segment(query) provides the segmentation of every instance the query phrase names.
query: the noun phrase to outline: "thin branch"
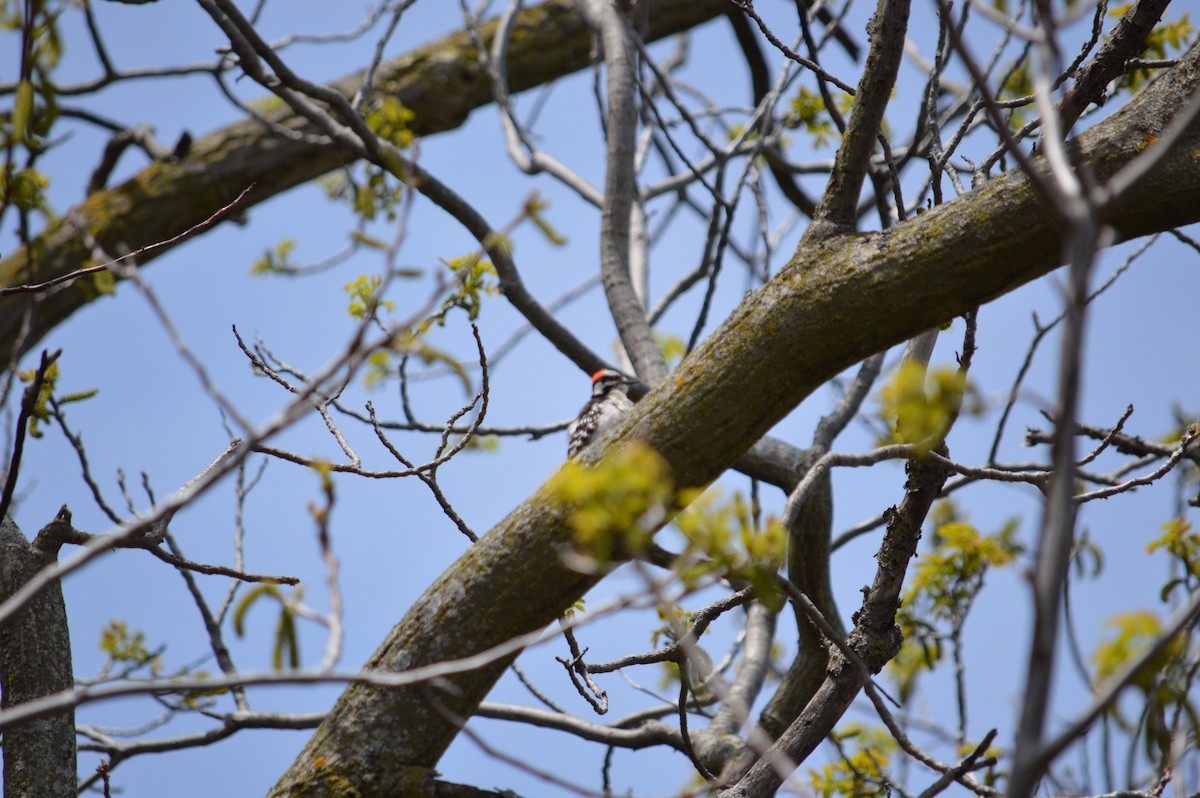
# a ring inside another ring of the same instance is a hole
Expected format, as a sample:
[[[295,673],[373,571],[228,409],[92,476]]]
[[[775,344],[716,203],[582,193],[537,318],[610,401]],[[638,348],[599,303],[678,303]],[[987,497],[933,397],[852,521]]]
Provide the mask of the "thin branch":
[[[640,378],[650,386],[665,378],[667,367],[647,321],[646,311],[631,281],[630,266],[630,220],[636,193],[635,178],[637,79],[634,63],[633,33],[618,8],[605,0],[587,0],[584,6],[589,24],[597,31],[602,41],[607,74],[607,92],[608,110],[606,124],[607,148],[604,204],[601,215],[600,252],[601,273],[608,303],[622,343]]]
[[[871,43],[846,131],[836,156],[834,169],[813,219],[802,240],[811,243],[852,230],[857,202],[888,102],[891,97],[903,52],[903,46],[910,8],[909,0],[879,0],[871,25]]]
[[[62,353],[61,349],[52,352],[43,350],[40,362],[23,394],[21,406],[18,416],[13,444],[0,503],[0,520],[6,518],[15,493],[28,425],[39,403],[41,391],[49,371]]]
[[[145,246],[100,265],[77,270],[38,284],[0,287],[0,298],[9,294],[36,292],[40,292],[60,284],[72,281],[86,275],[110,269],[117,265],[163,248],[173,246],[192,236],[205,231],[227,216],[236,208],[254,187],[253,183],[244,189],[233,201],[222,207],[205,220],[166,240]],[[76,230],[83,233],[82,228],[76,223]],[[68,221],[75,223],[74,219],[68,215]]]

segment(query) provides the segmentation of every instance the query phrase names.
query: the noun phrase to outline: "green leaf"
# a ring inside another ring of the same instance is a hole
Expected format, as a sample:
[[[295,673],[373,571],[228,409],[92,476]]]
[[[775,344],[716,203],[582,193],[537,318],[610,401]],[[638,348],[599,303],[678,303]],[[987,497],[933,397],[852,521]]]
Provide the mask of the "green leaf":
[[[1183,582],[1186,589],[1190,589],[1193,585],[1200,584],[1200,533],[1195,532],[1190,522],[1185,517],[1179,517],[1162,524],[1163,534],[1149,543],[1146,547],[1147,554],[1164,549],[1184,570]]]
[[[558,501],[569,506],[569,521],[577,546],[600,564],[608,562],[619,554],[644,551],[651,541],[655,529],[671,511],[675,497],[674,487],[666,461],[648,445],[633,442],[593,466],[587,466],[577,462],[569,462],[547,483],[547,493]]]
[[[360,231],[356,230],[350,233],[350,237],[351,241],[363,246],[383,251],[388,250],[388,245],[380,239],[370,236]]]
[[[268,273],[285,274],[291,272],[293,268],[289,258],[296,245],[296,240],[286,237],[277,244],[274,250],[266,250],[263,256],[254,262],[250,272],[255,275]]]
[[[20,142],[26,141],[26,135],[33,117],[34,105],[34,87],[31,81],[23,80],[18,83],[15,93],[14,108],[12,114],[12,136],[15,141]]]
[[[88,390],[77,392],[60,397],[56,400],[60,406],[75,402],[84,401],[98,395],[98,389],[93,388]]]
[[[567,238],[558,232],[550,223],[542,212],[549,204],[534,194],[527,201],[524,208],[524,213],[546,237],[551,243],[557,246],[561,246],[567,244]]]
[[[278,586],[271,584],[259,584],[246,592],[235,607],[232,620],[235,633],[239,638],[245,636],[245,616],[251,606],[261,598],[265,596],[278,600],[282,598]]]
[[[277,624],[275,642],[272,653],[272,668],[278,672],[284,669],[283,661],[286,655],[289,668],[294,669],[298,668],[300,664],[300,657],[296,627],[293,613],[284,608],[281,612]]]

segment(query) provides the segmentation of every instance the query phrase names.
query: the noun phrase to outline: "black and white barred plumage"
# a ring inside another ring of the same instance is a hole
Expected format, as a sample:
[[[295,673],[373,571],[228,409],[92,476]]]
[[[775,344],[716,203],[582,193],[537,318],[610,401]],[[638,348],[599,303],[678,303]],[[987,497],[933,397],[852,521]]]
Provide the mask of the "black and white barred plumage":
[[[568,428],[568,459],[575,459],[584,448],[601,433],[615,422],[632,407],[632,403],[624,392],[624,387],[631,381],[619,372],[607,368],[596,372],[592,377],[592,395],[576,419]]]

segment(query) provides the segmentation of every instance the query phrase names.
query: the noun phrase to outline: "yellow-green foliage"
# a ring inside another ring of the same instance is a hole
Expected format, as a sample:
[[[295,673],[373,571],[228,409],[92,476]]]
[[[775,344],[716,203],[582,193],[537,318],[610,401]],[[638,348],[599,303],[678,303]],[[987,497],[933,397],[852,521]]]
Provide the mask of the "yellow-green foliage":
[[[162,678],[162,661],[160,655],[149,650],[145,643],[145,633],[139,630],[133,633],[124,621],[112,620],[102,630],[99,648],[108,655],[109,659],[104,668],[105,673],[113,671],[115,666],[128,677],[143,669],[147,670],[152,677]],[[193,710],[212,705],[212,697],[227,692],[227,687],[182,690],[177,692],[181,708]],[[190,667],[185,667],[172,674],[172,678],[204,678],[208,676],[207,672],[202,670],[193,671]],[[165,700],[166,692],[159,694]]]
[[[1188,13],[1183,13],[1177,21],[1161,21],[1151,32],[1147,38],[1141,57],[1150,60],[1158,60],[1170,58],[1173,53],[1179,53],[1188,43],[1194,31],[1194,27],[1190,23]],[[1123,87],[1135,92],[1144,85],[1156,71],[1140,69],[1128,73],[1123,80]],[[1132,6],[1128,3],[1109,10],[1109,16],[1115,18],[1123,16]]]
[[[345,170],[320,179],[320,183],[330,200],[349,202],[356,215],[364,221],[372,221],[381,215],[390,223],[398,217],[398,210],[405,197],[407,189],[403,182],[385,170],[372,164],[362,164],[363,178],[361,182],[354,179]]]
[[[712,696],[706,685],[713,672],[713,663],[711,655],[695,642],[686,651],[686,669],[681,672],[679,662],[667,660],[662,663],[663,669],[659,683],[660,689],[671,689],[678,686],[681,674],[688,679],[689,688],[696,699],[703,701]],[[659,605],[656,612],[663,624],[652,631],[651,644],[657,647],[676,644],[692,631],[694,614],[676,605],[665,606]]]
[[[161,664],[160,658],[149,651],[145,644],[145,635],[143,631],[130,632],[126,621],[112,620],[102,629],[99,648],[108,655],[113,664],[138,667],[148,666],[152,675],[158,675]]]
[[[908,599],[919,598],[928,605],[930,616],[938,620],[952,620],[962,617],[982,586],[988,568],[1008,565],[1023,549],[1014,539],[1020,523],[1015,519],[1008,519],[997,533],[985,536],[974,526],[964,521],[950,520],[936,526],[933,537],[935,549],[920,556],[908,592]]]
[[[563,613],[563,617],[568,620],[573,619],[577,613],[581,614],[586,611],[586,597],[580,597]]]
[[[291,272],[294,268],[290,261],[290,256],[297,244],[293,238],[285,238],[272,250],[268,249],[252,266],[251,273],[256,275],[269,273],[282,274]]]
[[[912,443],[921,455],[940,445],[960,410],[968,385],[965,376],[957,369],[946,367],[927,369],[919,363],[905,361],[879,394],[880,414],[893,432],[893,443]]]
[[[809,768],[814,793],[823,798],[842,796],[849,798],[886,798],[891,795],[891,788],[886,784],[887,772],[891,757],[896,749],[896,742],[882,729],[864,727],[858,724],[850,724],[843,730],[835,731],[831,736],[843,753],[843,759],[825,765],[819,770]]]
[[[369,313],[373,316],[378,314],[378,309],[383,308],[390,312],[394,310],[394,303],[389,300],[378,298],[378,292],[383,280],[380,276],[370,276],[361,275],[342,287],[350,296],[348,312],[352,318],[362,319]]]
[[[455,288],[443,303],[441,311],[437,317],[440,324],[444,324],[445,314],[455,306],[467,311],[470,320],[475,321],[482,307],[482,297],[497,294],[496,272],[492,262],[484,260],[481,253],[474,253],[446,263],[447,268],[453,272],[455,280]],[[503,239],[498,239],[495,245],[507,247],[508,243]]]
[[[14,142],[25,143],[30,121],[32,120],[34,105],[34,87],[32,82],[27,80],[21,80],[17,86],[11,120],[11,137]]]
[[[1115,631],[1113,635],[1099,644],[1092,656],[1098,681],[1102,682],[1116,675],[1131,661],[1142,654],[1163,632],[1159,618],[1152,611],[1136,610],[1116,615],[1107,620],[1105,626]],[[1151,691],[1156,680],[1170,661],[1181,654],[1185,643],[1184,639],[1176,636],[1164,649],[1141,668],[1132,683],[1147,694]]]
[[[804,86],[800,86],[796,94],[789,102],[789,111],[783,121],[785,126],[794,129],[802,128],[812,135],[813,144],[818,147],[827,146],[836,133],[826,109],[826,105],[822,96],[809,90]]]
[[[234,631],[238,637],[245,637],[245,617],[250,607],[261,598],[273,599],[279,604],[280,610],[276,625],[272,649],[272,667],[276,670],[283,670],[286,656],[287,666],[294,669],[300,666],[299,644],[294,612],[278,586],[273,584],[259,584],[247,591],[234,609],[233,618]],[[297,599],[303,591],[297,588]]]
[[[1000,100],[1008,100],[1029,97],[1034,93],[1034,89],[1031,70],[1028,60],[1022,60],[1007,72],[1004,82],[999,89],[998,96]],[[1027,120],[1023,108],[1014,108],[1007,111],[1010,127],[1015,130],[1023,127]]]
[[[45,200],[45,191],[49,184],[49,178],[40,171],[30,168],[21,169],[14,172],[9,167],[0,172],[0,197],[12,202],[17,208],[25,211],[40,210],[44,212],[48,210]]]
[[[80,279],[77,284],[81,292],[90,299],[106,295],[112,295],[116,293],[116,279],[113,273],[107,269],[103,269]],[[89,268],[98,264],[90,260],[85,263],[83,268]]]
[[[407,149],[412,143],[416,136],[411,129],[411,124],[416,115],[394,96],[388,95],[382,99],[377,109],[366,117],[367,126],[378,135],[400,149]]]
[[[681,360],[686,350],[686,343],[678,336],[673,334],[660,332],[656,330],[652,332],[656,343],[669,369],[673,369]]]
[[[50,421],[51,417],[49,401],[52,396],[59,374],[59,367],[57,363],[52,363],[46,370],[37,395],[34,399],[33,405],[29,413],[28,430],[29,435],[34,438],[41,438],[44,434],[41,429],[41,425]],[[25,383],[32,383],[36,376],[37,370],[32,368],[25,371],[18,372],[19,379]]]
[[[722,501],[717,491],[710,491],[696,500],[675,519],[675,525],[689,542],[679,559],[679,573],[686,584],[694,584],[704,576],[718,574],[751,582],[758,599],[773,609],[779,609],[784,602],[774,577],[782,565],[786,552],[786,531],[777,519],[771,518],[761,528],[756,524],[746,500],[738,493],[729,501]]]
[[[680,578],[689,586],[697,584],[704,576],[719,575],[751,582],[759,599],[778,608],[783,602],[774,579],[786,551],[786,532],[773,518],[759,529],[744,498],[736,494],[731,501],[720,501],[715,492],[699,498],[697,489],[676,491],[667,463],[650,446],[634,441],[592,466],[569,461],[548,484],[552,497],[571,507],[569,520],[577,545],[600,563],[646,550],[655,532],[679,506],[691,505],[675,518],[675,524],[688,542],[675,564]]]
[[[921,672],[935,668],[943,653],[942,640],[945,633],[958,627],[966,618],[989,569],[1010,564],[1024,549],[1015,539],[1020,522],[1014,518],[1005,522],[997,532],[986,535],[965,520],[952,501],[946,500],[936,506],[931,514],[934,530],[931,536],[933,549],[921,555],[914,569],[913,577],[902,598],[902,607],[898,619],[904,638],[901,650],[888,666],[890,674],[898,686],[901,702],[908,699]]]
[[[675,493],[668,465],[650,446],[634,441],[592,467],[570,461],[548,482],[548,489],[557,500],[571,507],[569,521],[577,544],[600,562],[610,562],[617,554],[643,552],[650,543],[654,532],[672,511]]]
[[[4,0],[0,5],[0,31],[13,34],[9,48],[15,54],[27,39],[30,45],[26,58],[21,59],[25,73],[13,76],[16,83],[11,111],[0,116],[0,148],[22,146],[37,155],[46,149],[46,141],[58,111],[51,74],[59,64],[63,50],[58,28],[63,5],[45,2],[22,4]],[[6,190],[0,193],[4,202],[13,202],[24,210],[47,210],[40,200],[44,182],[39,186],[9,174],[12,195]],[[44,177],[31,169],[25,169],[26,177],[36,177],[38,181],[45,181]],[[16,162],[18,158],[8,158],[9,163]],[[24,17],[27,10],[31,13],[29,18]]]
[[[522,216],[532,222],[543,234],[549,242],[557,246],[561,246],[567,244],[567,238],[558,232],[551,224],[544,214],[545,209],[549,207],[549,203],[534,193],[527,199],[523,209]]]
[[[1187,637],[1184,633],[1175,635],[1134,673],[1131,683],[1143,696],[1145,703],[1140,712],[1140,725],[1135,729],[1122,716],[1119,701],[1110,705],[1108,713],[1126,728],[1142,735],[1147,757],[1153,761],[1159,759],[1170,750],[1173,731],[1169,718],[1179,712],[1193,742],[1200,731],[1200,717],[1187,692],[1193,678],[1181,666],[1187,655]],[[1162,636],[1163,630],[1157,615],[1147,611],[1133,611],[1112,616],[1106,625],[1115,631],[1112,636],[1098,645],[1092,656],[1097,678],[1101,684],[1121,673]]]
[[[1177,588],[1190,593],[1200,585],[1200,535],[1193,531],[1192,526],[1184,517],[1170,520],[1163,525],[1164,534],[1146,546],[1146,550],[1149,554],[1163,548],[1183,569],[1183,575],[1169,580],[1162,589],[1161,596],[1165,602]]]
[[[61,374],[58,363],[54,362],[47,368],[29,416],[28,433],[32,438],[41,438],[44,434],[40,426],[53,420],[50,405],[52,398],[60,406],[88,399],[98,394],[98,389],[91,389],[55,397],[54,392]],[[17,372],[19,379],[25,383],[32,383],[36,375],[36,369]]]

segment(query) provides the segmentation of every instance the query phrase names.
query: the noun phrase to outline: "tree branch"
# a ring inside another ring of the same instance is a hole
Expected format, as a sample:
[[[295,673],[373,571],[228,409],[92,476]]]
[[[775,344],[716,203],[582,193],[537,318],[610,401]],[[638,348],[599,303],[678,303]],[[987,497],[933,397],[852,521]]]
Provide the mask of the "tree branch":
[[[833,171],[815,215],[803,238],[804,242],[815,242],[836,234],[850,232],[853,228],[859,196],[896,78],[902,56],[910,5],[909,0],[879,0],[870,28],[871,44],[842,143],[838,150]]]
[[[766,286],[748,295],[720,328],[629,413],[609,439],[611,447],[640,438],[669,462],[678,487],[702,486],[713,480],[755,441],[828,379],[868,356],[959,315],[1058,267],[1062,253],[1062,231],[1023,175],[1014,172],[883,233],[828,238],[821,247],[803,247]],[[368,668],[397,672],[482,651],[550,624],[599,578],[569,570],[559,553],[572,545],[568,513],[544,488],[520,505],[469,549],[416,601],[370,659]],[[386,690],[362,685],[347,690],[271,795],[326,794],[349,779],[365,792],[400,783],[418,785],[429,778],[458,729],[427,703],[429,687],[409,686]],[[1172,71],[1118,113],[1077,139],[1075,157],[1102,181],[1138,156],[1148,136],[1156,136],[1200,81],[1200,51],[1193,51]],[[1200,133],[1193,124],[1174,151],[1114,206],[1108,221],[1124,239],[1200,220],[1200,173],[1191,154],[1200,143]],[[512,660],[505,656],[471,672],[451,675],[439,682],[437,702],[459,717],[468,717]],[[826,682],[832,707],[848,702],[858,690],[854,678]],[[883,612],[891,590],[879,592]],[[906,549],[895,551],[895,565],[901,564]]]
[[[600,235],[600,263],[602,280],[610,310],[622,342],[639,376],[652,386],[667,375],[666,364],[652,335],[645,308],[634,287],[630,272],[631,218],[635,196],[635,162],[637,123],[637,81],[633,32],[616,4],[608,0],[588,0],[583,6],[602,43],[607,75],[607,118],[605,128],[607,139],[606,173]]]
[[[0,260],[0,287],[46,282],[86,267],[93,253],[65,219],[77,219],[105,251],[122,253],[168,240],[211,216],[213,209],[229,204],[247,184],[256,184],[243,210],[354,161],[353,155],[338,147],[314,144],[311,136],[286,137],[266,131],[258,120],[248,118],[216,131],[194,143],[188,155],[175,163],[155,162],[125,184],[94,194],[45,229],[31,244]],[[382,65],[376,72],[377,94],[394,96],[415,113],[413,132],[425,136],[458,128],[472,111],[493,101],[491,85],[466,32],[457,32]],[[509,88],[515,94],[588,66],[591,35],[571,0],[551,0],[517,14],[510,47]],[[42,296],[34,311],[29,334],[20,339],[20,355],[29,351],[47,332],[97,296],[90,285],[74,284]],[[655,4],[644,38],[654,40],[678,33],[721,14],[725,8],[719,0],[664,0]],[[17,341],[25,305],[6,298],[0,301],[0,341]],[[263,116],[282,130],[315,132],[289,108],[273,108]],[[330,88],[349,99],[361,87],[364,75],[360,72],[331,83]],[[480,25],[479,36],[489,44],[494,34],[495,22]],[[141,266],[172,248],[164,247],[141,258]]]

